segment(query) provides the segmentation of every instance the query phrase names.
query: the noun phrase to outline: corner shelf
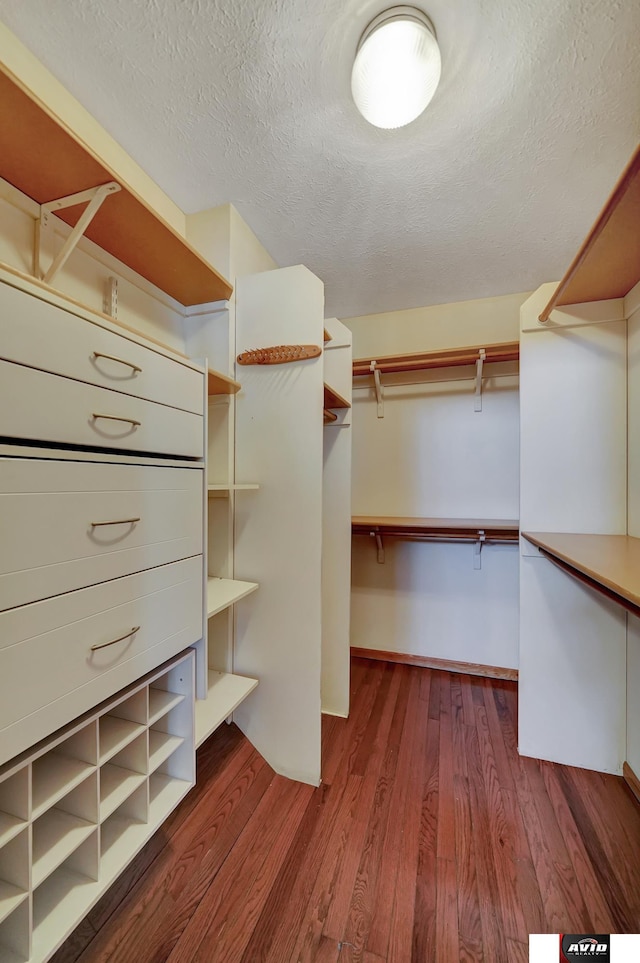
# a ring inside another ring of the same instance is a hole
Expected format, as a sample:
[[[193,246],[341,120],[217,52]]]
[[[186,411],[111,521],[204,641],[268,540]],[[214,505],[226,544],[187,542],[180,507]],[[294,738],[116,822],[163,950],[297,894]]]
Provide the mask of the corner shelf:
[[[231,491],[239,492],[242,491],[255,491],[259,490],[259,484],[255,483],[248,483],[244,484],[213,484],[207,486],[208,497],[227,497]]]
[[[232,378],[221,373],[213,369],[209,369],[207,373],[208,377],[207,392],[209,396],[220,395],[229,395],[237,393],[241,388],[241,384]]]
[[[207,698],[196,702],[196,748],[207,739],[221,724],[244,700],[258,686],[258,680],[213,670],[208,670],[208,677]]]
[[[347,408],[351,408],[351,403],[332,388],[326,383],[324,383],[324,394],[323,409]]]
[[[212,617],[258,589],[258,583],[213,577],[207,579],[207,619]]]
[[[84,232],[89,239],[185,306],[229,299],[233,289],[229,282],[192,247],[121,178],[116,175],[85,143],[4,68],[0,68],[0,175],[19,190],[41,204],[116,180],[122,189],[108,198]],[[57,212],[58,216],[73,227],[83,210],[76,205]],[[42,162],[42,146],[46,145],[47,163]]]

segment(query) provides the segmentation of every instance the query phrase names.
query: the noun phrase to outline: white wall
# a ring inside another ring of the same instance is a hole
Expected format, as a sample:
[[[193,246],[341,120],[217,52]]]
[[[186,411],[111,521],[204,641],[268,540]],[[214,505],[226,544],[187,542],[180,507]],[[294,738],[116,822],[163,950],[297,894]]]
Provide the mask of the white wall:
[[[385,376],[384,418],[378,419],[373,388],[354,386],[352,514],[374,514],[517,519],[519,512],[519,426],[517,365],[487,365],[485,371],[482,412],[474,412],[475,367]],[[351,646],[515,669],[518,663],[518,547],[488,544],[482,550],[482,569],[473,568],[473,545],[421,543],[385,539],[385,564],[377,564],[374,540],[359,536],[353,539]],[[364,357],[519,340],[519,306],[527,295],[523,294],[345,320],[354,337],[354,357]]]
[[[488,344],[519,340],[519,307],[529,294],[523,293],[455,303],[429,306],[346,319],[342,321],[352,330],[354,358],[414,351],[443,349],[480,344],[485,338]]]

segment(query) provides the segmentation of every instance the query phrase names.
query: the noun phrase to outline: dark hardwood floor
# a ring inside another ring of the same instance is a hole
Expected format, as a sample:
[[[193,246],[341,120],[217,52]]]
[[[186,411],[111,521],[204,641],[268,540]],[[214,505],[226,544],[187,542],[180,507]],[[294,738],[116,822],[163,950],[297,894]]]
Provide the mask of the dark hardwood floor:
[[[353,660],[352,711],[349,720],[323,719],[323,785],[315,790],[276,776],[234,726],[222,726],[198,754],[198,785],[56,955],[54,963],[299,963],[432,963],[527,961],[529,932],[640,932],[640,808],[621,779],[519,757],[516,750],[516,684],[386,663]]]

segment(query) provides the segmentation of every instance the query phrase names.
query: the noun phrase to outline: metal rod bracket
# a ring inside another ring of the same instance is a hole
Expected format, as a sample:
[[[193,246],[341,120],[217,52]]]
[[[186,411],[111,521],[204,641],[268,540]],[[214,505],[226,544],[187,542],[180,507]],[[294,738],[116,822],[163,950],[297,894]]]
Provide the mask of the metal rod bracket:
[[[380,372],[377,367],[377,363],[375,360],[370,362],[370,370],[373,374],[377,405],[377,417],[381,420],[384,416],[384,390],[381,381]]]
[[[486,350],[482,347],[479,351],[479,357],[476,362],[476,379],[475,390],[474,411],[478,412],[482,411],[482,387],[483,367],[486,357]]]
[[[384,564],[385,560],[385,552],[383,543],[382,536],[377,529],[370,532],[371,536],[375,538],[376,543],[377,547],[377,562],[380,564]]]
[[[474,545],[474,570],[480,570],[482,566],[481,563],[481,556],[482,548],[486,538],[484,530],[479,530],[477,540]]]

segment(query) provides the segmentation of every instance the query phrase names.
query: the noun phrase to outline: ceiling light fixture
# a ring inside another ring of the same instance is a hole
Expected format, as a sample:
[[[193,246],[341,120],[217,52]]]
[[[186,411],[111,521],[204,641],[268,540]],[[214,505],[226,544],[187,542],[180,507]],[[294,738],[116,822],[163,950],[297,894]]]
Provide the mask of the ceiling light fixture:
[[[433,24],[423,12],[411,6],[395,6],[385,11],[371,21],[360,39],[353,67],[351,84],[353,98],[360,112],[369,123],[380,128],[390,129],[402,127],[412,122],[424,111],[435,93],[441,75],[441,58]]]

